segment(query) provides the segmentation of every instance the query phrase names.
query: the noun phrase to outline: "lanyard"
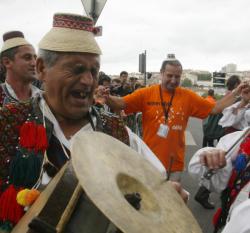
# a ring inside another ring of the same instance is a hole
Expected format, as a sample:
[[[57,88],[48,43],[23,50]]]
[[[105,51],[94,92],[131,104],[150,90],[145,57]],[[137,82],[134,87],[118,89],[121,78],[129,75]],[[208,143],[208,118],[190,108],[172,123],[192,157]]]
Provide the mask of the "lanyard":
[[[160,86],[159,84],[160,97],[161,101],[161,105],[164,113],[165,119],[165,124],[167,124],[168,117],[170,109],[172,105],[173,100],[175,93],[175,92],[174,90],[171,96],[170,103],[169,101],[168,106],[166,110],[166,105],[164,105],[162,94],[161,84]]]

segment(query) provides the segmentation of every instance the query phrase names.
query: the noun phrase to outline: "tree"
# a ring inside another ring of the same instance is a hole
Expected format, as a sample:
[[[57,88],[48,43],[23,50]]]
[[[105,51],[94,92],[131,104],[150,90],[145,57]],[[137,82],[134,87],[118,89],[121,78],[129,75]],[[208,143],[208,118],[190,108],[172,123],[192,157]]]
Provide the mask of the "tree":
[[[212,76],[211,73],[207,72],[208,73],[199,73],[197,74],[198,80],[199,81],[211,81]]]
[[[191,87],[192,85],[192,81],[190,79],[186,78],[182,81],[182,82],[181,86],[186,87]]]

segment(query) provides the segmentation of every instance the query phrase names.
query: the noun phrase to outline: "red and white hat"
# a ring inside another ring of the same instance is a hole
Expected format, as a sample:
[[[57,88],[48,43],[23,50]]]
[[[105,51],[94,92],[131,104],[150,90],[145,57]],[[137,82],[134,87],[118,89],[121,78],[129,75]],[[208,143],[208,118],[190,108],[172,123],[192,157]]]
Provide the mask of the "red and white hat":
[[[90,18],[85,16],[73,14],[63,13],[56,13],[53,18],[53,27],[42,39],[39,44],[39,48],[46,50],[62,52],[83,52],[96,54],[100,55],[101,51],[94,37],[95,30],[93,20]]]

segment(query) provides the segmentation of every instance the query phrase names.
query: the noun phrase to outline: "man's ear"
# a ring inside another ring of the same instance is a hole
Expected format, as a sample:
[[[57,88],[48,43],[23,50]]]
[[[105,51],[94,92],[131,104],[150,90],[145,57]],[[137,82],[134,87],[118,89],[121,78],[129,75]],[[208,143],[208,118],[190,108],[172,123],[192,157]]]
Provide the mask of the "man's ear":
[[[7,57],[3,57],[2,59],[2,63],[6,69],[10,67],[12,60]]]
[[[45,78],[46,66],[43,59],[39,57],[36,60],[36,70],[38,78],[40,81],[45,82]]]

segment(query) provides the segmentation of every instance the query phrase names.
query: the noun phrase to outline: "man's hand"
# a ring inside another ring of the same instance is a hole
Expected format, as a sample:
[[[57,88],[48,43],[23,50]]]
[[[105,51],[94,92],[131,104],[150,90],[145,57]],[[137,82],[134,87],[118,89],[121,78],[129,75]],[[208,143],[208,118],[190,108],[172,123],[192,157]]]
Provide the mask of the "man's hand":
[[[243,82],[236,87],[232,92],[233,94],[234,92],[235,97],[242,95],[244,93],[248,93],[250,91],[250,87],[249,82],[245,81]]]
[[[245,105],[249,103],[250,99],[250,88],[246,88],[242,91],[241,95],[242,99],[243,102],[244,100]]]
[[[178,182],[168,181],[179,194],[185,203],[187,203],[187,202],[189,198],[189,194],[186,190],[182,188],[181,184]]]
[[[106,103],[108,98],[110,94],[110,89],[101,85],[100,85],[96,88],[95,92],[94,97],[96,100],[100,100],[98,101],[104,104],[105,103]]]
[[[209,168],[210,169],[214,170],[225,167],[226,163],[226,156],[225,158],[226,153],[225,151],[218,149],[214,148],[207,151],[205,151],[201,154],[200,159],[200,163],[205,166]]]

